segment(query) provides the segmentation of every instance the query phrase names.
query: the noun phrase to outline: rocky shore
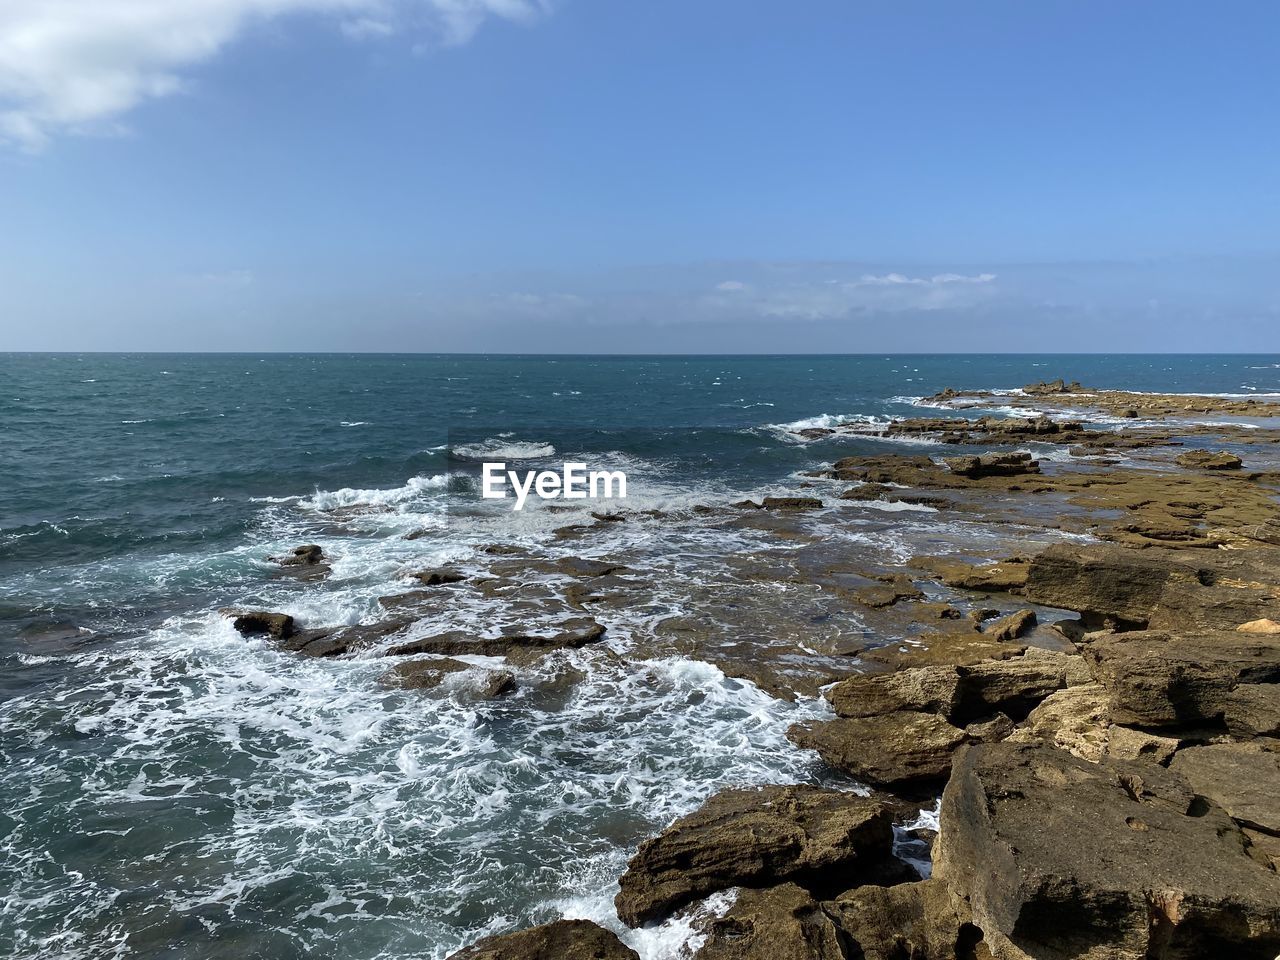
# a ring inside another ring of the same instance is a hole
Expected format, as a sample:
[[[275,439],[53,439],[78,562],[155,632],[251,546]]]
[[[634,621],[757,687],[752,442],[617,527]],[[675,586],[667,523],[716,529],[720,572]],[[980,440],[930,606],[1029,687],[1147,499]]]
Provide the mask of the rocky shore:
[[[1136,394],[1057,381],[1001,392],[945,391],[923,402],[963,414],[801,431],[838,453],[842,436],[905,438],[939,443],[941,455],[838,456],[807,480],[811,495],[701,506],[682,522],[768,531],[781,547],[730,559],[732,579],[721,587],[689,588],[691,616],[662,618],[644,655],[678,654],[706,660],[778,697],[823,696],[829,716],[793,726],[789,735],[857,789],[772,785],[724,790],[640,845],[620,880],[616,918],[633,928],[685,914],[696,932],[685,952],[698,960],[947,960],[951,958],[1141,960],[1224,957],[1271,960],[1280,955],[1280,434],[1280,404],[1236,398]],[[628,558],[543,556],[495,543],[481,567],[409,571],[404,593],[381,598],[388,616],[368,626],[306,627],[275,611],[229,610],[237,629],[310,657],[377,651],[389,657],[385,684],[423,690],[463,682],[468,696],[497,697],[534,682],[549,696],[574,681],[572,671],[554,668],[556,653],[601,644],[609,610],[642,608],[660,571],[635,568]],[[842,512],[871,504],[909,508],[1002,532],[985,555],[938,537],[931,552],[871,562],[830,532],[852,522]],[[614,933],[586,920],[564,920],[479,941],[453,955],[470,960],[574,960],[637,957]],[[505,601],[514,619],[483,636],[423,628],[471,592]],[[329,564],[319,547],[307,544],[279,562],[282,576],[324,577]],[[635,518],[611,513],[562,530],[562,541],[590,543],[595,531]],[[917,869],[901,857],[904,841],[931,849],[932,868]],[[831,610],[857,611],[858,635],[828,625]],[[1079,411],[1116,418],[1106,430],[1073,418]],[[501,668],[458,659],[469,655],[504,658]],[[1013,408],[1020,416],[979,416],[984,407]]]

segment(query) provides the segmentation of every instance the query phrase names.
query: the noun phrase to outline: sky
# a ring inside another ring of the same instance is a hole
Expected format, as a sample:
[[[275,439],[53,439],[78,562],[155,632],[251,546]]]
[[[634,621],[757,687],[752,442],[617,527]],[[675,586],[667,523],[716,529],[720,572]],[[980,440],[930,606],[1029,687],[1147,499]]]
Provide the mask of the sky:
[[[1280,351],[1280,4],[1260,1],[935,0],[0,0],[0,350],[314,350],[527,352]]]

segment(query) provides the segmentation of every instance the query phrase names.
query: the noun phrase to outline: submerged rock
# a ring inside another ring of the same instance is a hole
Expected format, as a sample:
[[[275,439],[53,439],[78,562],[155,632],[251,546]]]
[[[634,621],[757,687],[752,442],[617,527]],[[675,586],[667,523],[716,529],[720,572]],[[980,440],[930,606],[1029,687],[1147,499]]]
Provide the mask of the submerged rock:
[[[559,920],[552,923],[511,933],[487,937],[450,955],[449,960],[639,960],[638,954],[621,942],[615,934],[588,920]]]
[[[442,567],[429,569],[412,573],[412,578],[417,580],[425,586],[435,586],[452,584],[464,581],[466,579],[465,575],[455,569]]]
[[[524,633],[515,628],[496,637],[479,637],[465,631],[451,631],[443,634],[415,639],[395,646],[387,651],[387,656],[405,656],[419,654],[454,656],[468,654],[502,656],[516,651],[531,650],[575,649],[603,640],[606,628],[594,620],[587,618],[576,618],[560,623],[558,632],[543,634]]]
[[[306,544],[294,548],[290,554],[280,557],[268,557],[269,561],[277,563],[284,571],[306,579],[321,579],[329,573],[331,569],[320,545]]]
[[[881,868],[891,854],[893,838],[891,808],[876,800],[838,791],[799,785],[727,790],[713,796],[698,811],[677,821],[660,835],[642,843],[620,881],[620,891],[615,900],[619,917],[630,926],[639,926],[716,891],[738,886],[758,886],[790,881],[802,884],[835,879],[852,887]]]
[[[1246,855],[1247,840],[1218,804],[1200,797],[1180,775],[1150,763],[1086,762],[1047,745],[1007,742],[966,747],[957,755],[953,776],[944,793],[941,811],[942,830],[934,846],[935,876],[947,883],[958,906],[968,909],[995,957],[1092,957],[1125,960],[1172,960],[1190,957],[1230,957],[1245,960],[1272,960],[1280,950],[1280,877]]]

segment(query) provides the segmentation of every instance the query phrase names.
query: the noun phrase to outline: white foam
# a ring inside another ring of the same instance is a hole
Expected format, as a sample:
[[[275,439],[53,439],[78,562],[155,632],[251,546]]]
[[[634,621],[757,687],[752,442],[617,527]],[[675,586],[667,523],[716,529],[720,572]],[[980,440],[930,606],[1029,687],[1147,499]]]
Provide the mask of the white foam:
[[[427,493],[445,488],[450,480],[447,474],[439,474],[432,476],[415,476],[400,487],[385,489],[362,489],[344,488],[333,491],[318,491],[311,497],[300,501],[300,505],[313,510],[328,511],[340,508],[359,506],[395,506],[422,496]]]
[[[454,453],[458,456],[476,460],[509,460],[540,459],[555,456],[556,448],[548,443],[511,441],[503,438],[492,438],[479,443],[464,445],[454,448]]]

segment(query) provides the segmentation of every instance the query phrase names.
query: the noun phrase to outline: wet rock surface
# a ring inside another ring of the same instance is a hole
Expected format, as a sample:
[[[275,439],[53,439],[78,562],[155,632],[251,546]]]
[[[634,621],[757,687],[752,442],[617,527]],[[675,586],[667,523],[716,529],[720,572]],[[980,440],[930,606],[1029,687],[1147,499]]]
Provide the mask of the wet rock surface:
[[[511,933],[485,938],[451,955],[449,960],[640,960],[637,953],[622,943],[614,933],[586,920],[561,920],[549,924]]]
[[[882,802],[848,793],[806,786],[727,790],[711,798],[699,811],[677,821],[662,834],[642,844],[621,879],[616,904],[620,919],[633,927],[655,919],[708,894],[737,886],[761,886],[788,880],[803,884],[830,883],[834,877],[853,886],[861,877],[872,878],[890,856],[893,839],[890,808]]]

